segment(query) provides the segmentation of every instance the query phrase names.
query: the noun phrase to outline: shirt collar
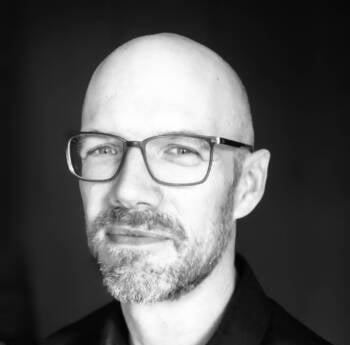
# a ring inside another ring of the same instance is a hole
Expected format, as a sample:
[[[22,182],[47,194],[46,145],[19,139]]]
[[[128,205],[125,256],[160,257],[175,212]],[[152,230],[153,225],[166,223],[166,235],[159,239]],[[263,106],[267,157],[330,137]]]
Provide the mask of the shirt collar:
[[[249,266],[243,257],[238,254],[235,261],[238,274],[238,278],[235,290],[225,310],[221,323],[211,339],[207,345],[223,345],[228,344],[251,345],[256,345],[261,343],[263,337],[270,319],[271,313],[271,309],[267,298]]]
[[[231,344],[244,345],[256,345],[260,344],[270,319],[271,312],[268,300],[249,266],[243,257],[238,254],[235,261],[238,274],[237,283],[233,294],[225,310],[221,323],[210,340],[207,345],[227,345]],[[128,345],[128,331],[119,303],[114,303],[114,309],[110,318],[106,320],[102,334],[102,340],[100,344],[107,345],[117,344],[124,345]]]

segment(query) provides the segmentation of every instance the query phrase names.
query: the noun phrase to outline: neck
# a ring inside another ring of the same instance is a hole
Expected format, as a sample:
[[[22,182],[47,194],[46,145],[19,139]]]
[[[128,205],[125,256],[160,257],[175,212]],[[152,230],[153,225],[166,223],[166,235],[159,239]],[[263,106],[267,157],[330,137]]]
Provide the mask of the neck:
[[[122,309],[129,331],[131,344],[136,345],[170,345],[174,344],[195,345],[205,344],[210,338],[216,329],[220,321],[226,306],[233,293],[236,280],[236,276],[234,266],[234,246],[232,242],[226,249],[224,254],[220,261],[208,277],[192,291],[174,301],[168,301],[151,304],[122,304]]]

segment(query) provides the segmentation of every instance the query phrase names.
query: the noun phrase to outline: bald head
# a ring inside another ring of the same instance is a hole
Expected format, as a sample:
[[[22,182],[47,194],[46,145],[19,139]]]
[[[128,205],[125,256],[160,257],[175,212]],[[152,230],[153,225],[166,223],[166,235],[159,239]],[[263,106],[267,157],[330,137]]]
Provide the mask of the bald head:
[[[206,47],[190,39],[174,34],[157,34],[136,38],[126,43],[115,50],[100,64],[94,73],[87,91],[83,108],[82,129],[87,130],[103,130],[111,133],[115,128],[118,134],[125,133],[134,136],[139,134],[140,138],[164,132],[187,129],[187,125],[194,128],[188,128],[201,134],[223,136],[253,145],[254,135],[248,99],[243,85],[236,73],[221,57]],[[177,120],[177,118],[186,118],[186,123]],[[143,135],[136,129],[142,127],[144,131]],[[148,124],[145,128],[142,124]]]
[[[71,139],[67,156],[71,172],[85,179],[80,184],[88,231],[89,246],[98,259],[107,289],[128,308],[136,303],[148,303],[147,310],[153,313],[149,304],[169,300],[179,301],[183,293],[190,296],[178,304],[163,304],[164,308],[152,310],[170,316],[182,309],[198,304],[210,294],[214,296],[212,305],[216,307],[223,294],[215,294],[216,290],[227,291],[222,308],[232,295],[235,275],[234,263],[235,220],[248,214],[256,206],[263,194],[269,157],[268,151],[260,150],[248,154],[242,150],[233,150],[226,145],[209,146],[201,136],[221,137],[253,145],[253,130],[246,92],[237,75],[225,61],[208,48],[187,38],[172,34],[159,34],[134,39],[115,50],[98,66],[89,85],[83,108],[82,131],[103,133],[99,134],[83,134]],[[120,147],[124,139],[129,143]],[[134,315],[142,309],[134,308]],[[200,289],[195,287],[203,282]]]

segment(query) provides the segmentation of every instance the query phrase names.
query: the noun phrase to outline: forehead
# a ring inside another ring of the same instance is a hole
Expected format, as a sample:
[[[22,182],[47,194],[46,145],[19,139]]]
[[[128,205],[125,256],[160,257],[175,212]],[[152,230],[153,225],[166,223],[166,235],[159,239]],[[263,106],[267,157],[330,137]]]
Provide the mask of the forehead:
[[[132,55],[127,58],[121,54],[101,65],[97,70],[91,81],[87,92],[83,110],[82,130],[97,130],[129,137],[135,140],[165,132],[186,130],[206,135],[227,135],[229,123],[237,107],[232,96],[235,92],[228,81],[224,70],[207,58],[197,56],[195,60],[192,56],[167,51],[154,54]]]

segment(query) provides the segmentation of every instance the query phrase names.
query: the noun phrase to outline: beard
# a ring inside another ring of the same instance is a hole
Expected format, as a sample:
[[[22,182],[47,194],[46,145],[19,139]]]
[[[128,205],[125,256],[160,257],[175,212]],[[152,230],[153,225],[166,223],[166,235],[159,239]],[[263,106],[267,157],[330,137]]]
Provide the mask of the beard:
[[[210,274],[220,260],[231,239],[234,228],[232,215],[234,186],[228,190],[225,202],[220,208],[216,219],[210,224],[211,230],[209,237],[201,240],[197,239],[190,240],[185,229],[179,221],[166,214],[149,209],[145,210],[129,209],[122,207],[111,208],[99,215],[88,229],[88,244],[91,252],[97,259],[103,279],[103,283],[111,295],[122,303],[153,303],[174,300],[194,289]],[[135,249],[121,246],[110,242],[106,234],[106,229],[111,226],[115,227],[126,226],[135,228],[140,227],[148,229],[161,228],[173,241],[175,253],[169,260],[157,260],[157,253],[148,249]]]

